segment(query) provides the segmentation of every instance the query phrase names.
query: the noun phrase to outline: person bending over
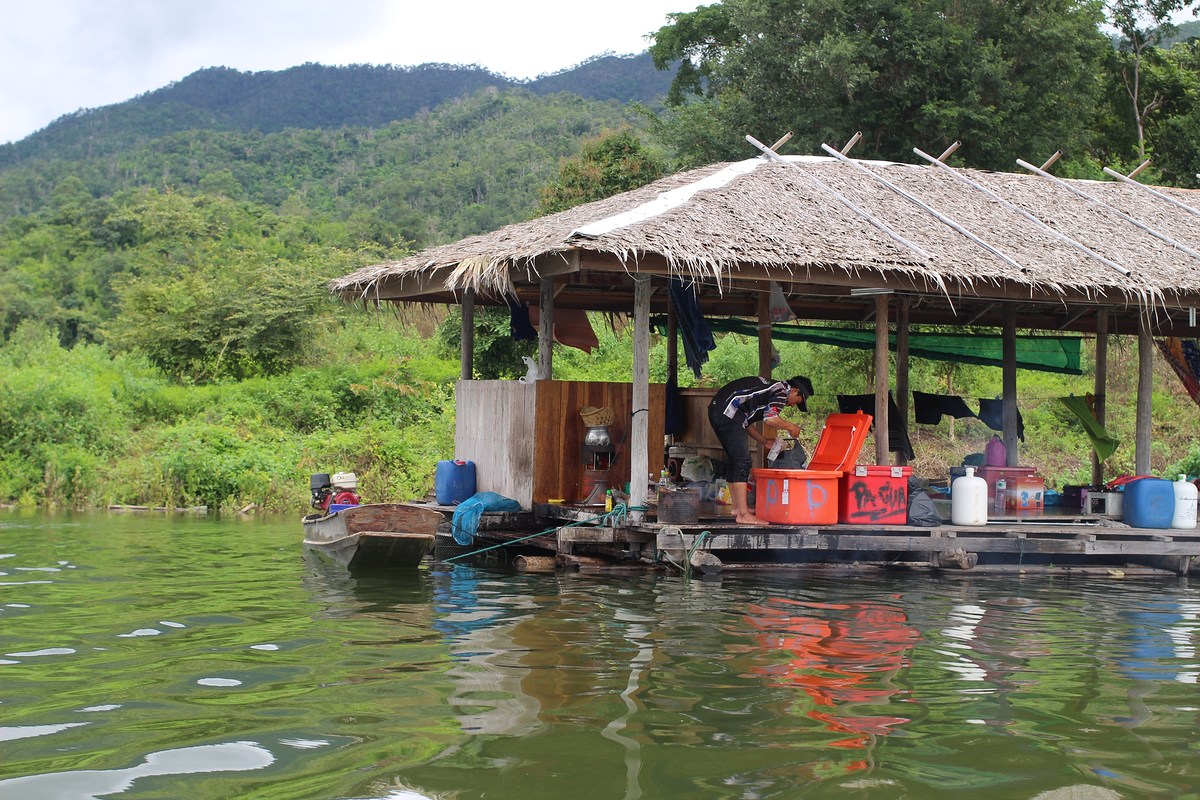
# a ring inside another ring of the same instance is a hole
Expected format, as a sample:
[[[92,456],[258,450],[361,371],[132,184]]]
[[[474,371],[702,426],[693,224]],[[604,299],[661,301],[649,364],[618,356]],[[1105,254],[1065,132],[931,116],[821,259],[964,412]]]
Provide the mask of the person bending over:
[[[780,413],[785,406],[798,406],[801,411],[807,411],[806,401],[813,393],[812,383],[807,377],[797,376],[785,381],[773,381],[760,377],[753,376],[732,381],[717,391],[708,407],[709,421],[726,454],[726,474],[734,518],[739,524],[756,525],[769,524],[749,511],[747,485],[752,463],[747,436],[768,447],[772,440],[751,426],[760,421],[774,432],[782,430],[797,438],[801,432],[799,426],[781,417]]]

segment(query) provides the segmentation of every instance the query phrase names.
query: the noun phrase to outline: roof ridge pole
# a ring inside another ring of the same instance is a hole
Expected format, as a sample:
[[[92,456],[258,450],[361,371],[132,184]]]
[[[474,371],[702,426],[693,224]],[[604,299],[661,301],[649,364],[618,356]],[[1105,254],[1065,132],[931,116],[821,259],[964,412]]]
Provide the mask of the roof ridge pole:
[[[914,147],[913,152],[933,165],[948,172],[961,182],[983,193],[1009,210],[1022,216],[1053,236],[1069,244],[1089,256],[1114,269],[1127,277],[1132,277],[1131,271],[1092,250],[1085,245],[1055,229],[1027,210],[1006,199],[979,183],[965,176],[958,170],[944,163],[940,157],[936,158]]]
[[[876,228],[926,261],[931,260],[931,256],[917,245],[907,240],[881,220],[855,205],[853,202],[819,180],[809,174],[798,165],[785,159],[753,137],[747,134],[745,138],[750,143],[762,151],[768,159],[798,169],[805,179],[821,191],[835,199]]]
[[[1200,217],[1200,210],[1179,201],[1151,187],[1132,179],[1132,176],[1126,176],[1108,167],[1103,167],[1103,172],[1123,182],[1131,185],[1159,199],[1167,202],[1193,215]]]
[[[1080,197],[1116,215],[1147,233],[1199,260],[1200,252],[1141,222],[1111,205],[1069,184],[1065,181],[1018,158],[1015,163],[1025,169],[1055,182]]]
[[[969,231],[960,224],[930,206],[920,199],[858,163],[823,142],[821,148],[839,160],[864,173],[902,197],[908,200],[929,213],[937,219],[958,232],[1005,263],[1025,274],[1028,270],[1017,262],[993,246]]]

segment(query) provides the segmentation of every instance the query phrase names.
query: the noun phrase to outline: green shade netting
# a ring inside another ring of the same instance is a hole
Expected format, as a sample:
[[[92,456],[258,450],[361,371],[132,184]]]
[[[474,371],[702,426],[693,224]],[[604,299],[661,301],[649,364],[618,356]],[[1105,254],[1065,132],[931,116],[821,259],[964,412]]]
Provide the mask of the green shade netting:
[[[925,359],[1002,367],[1002,337],[976,334],[911,332],[909,336],[909,355]],[[1017,335],[1016,340],[1016,367],[1022,369],[1077,375],[1081,374],[1081,337],[1048,335]],[[774,324],[771,333],[773,340],[796,341],[859,349],[873,350],[875,346],[875,330],[783,324]],[[736,333],[757,338],[757,322],[737,318],[711,319],[706,321],[714,332]],[[895,350],[895,333],[889,335],[889,349]],[[655,319],[660,331],[665,331],[665,320]]]

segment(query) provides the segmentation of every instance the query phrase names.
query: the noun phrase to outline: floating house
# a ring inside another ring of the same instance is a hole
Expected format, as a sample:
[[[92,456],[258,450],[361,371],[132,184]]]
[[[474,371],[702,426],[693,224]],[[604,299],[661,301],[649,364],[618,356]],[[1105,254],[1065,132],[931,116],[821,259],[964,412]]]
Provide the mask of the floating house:
[[[782,157],[765,147],[760,157],[687,171],[619,195],[354,272],[331,283],[333,292],[350,301],[462,305],[462,377],[457,386],[456,457],[477,463],[477,488],[517,500],[524,511],[482,526],[481,542],[515,541],[561,561],[654,561],[663,554],[704,554],[727,567],[792,562],[898,562],[964,566],[1001,561],[1030,568],[1039,560],[1111,569],[1137,561],[1185,571],[1200,550],[1196,531],[1143,529],[1085,518],[1063,518],[1051,526],[1014,518],[979,527],[888,525],[779,525],[741,528],[728,519],[700,519],[696,524],[664,524],[648,512],[648,476],[663,467],[666,406],[683,411],[674,439],[700,451],[720,451],[703,412],[712,391],[693,389],[676,392],[648,381],[651,315],[665,315],[672,372],[678,369],[678,341],[697,316],[759,336],[760,374],[769,375],[773,338],[797,334],[875,350],[874,451],[868,466],[893,466],[888,413],[908,416],[908,364],[913,355],[997,364],[1003,371],[1003,438],[1006,466],[1019,465],[1017,368],[1078,370],[1078,337],[1096,337],[1095,418],[1103,427],[1108,338],[1114,334],[1137,336],[1140,354],[1135,463],[1139,475],[1150,471],[1152,353],[1155,339],[1198,337],[1195,308],[1200,307],[1200,191],[1152,188],[1113,171],[1109,181],[1064,180],[1051,175],[1052,162],[1037,166],[1019,160],[1020,174],[954,168],[947,157],[917,152],[921,165],[860,160],[827,146],[823,156]],[[634,365],[628,384],[554,381],[554,338],[588,310],[628,315],[634,326]],[[515,304],[535,310],[539,321],[538,381],[473,381],[473,309]],[[579,525],[594,512],[569,506],[586,495],[587,448],[578,414],[588,408],[611,408],[626,438],[607,475],[611,486],[630,484],[630,513],[621,520]],[[799,321],[852,321],[861,330],[771,323],[774,290]],[[911,325],[993,327],[995,337],[931,337],[909,329]],[[1094,483],[1103,481],[1102,464],[1094,459]],[[525,540],[538,527],[551,533]]]

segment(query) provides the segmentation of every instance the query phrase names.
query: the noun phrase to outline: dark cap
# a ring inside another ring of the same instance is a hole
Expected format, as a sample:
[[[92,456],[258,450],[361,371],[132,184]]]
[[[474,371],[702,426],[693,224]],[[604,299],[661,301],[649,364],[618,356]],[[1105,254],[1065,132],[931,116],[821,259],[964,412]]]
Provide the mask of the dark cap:
[[[814,394],[813,386],[809,378],[802,376],[796,376],[787,380],[787,384],[791,387],[799,391],[803,397],[798,406],[801,411],[807,411],[806,399]]]

